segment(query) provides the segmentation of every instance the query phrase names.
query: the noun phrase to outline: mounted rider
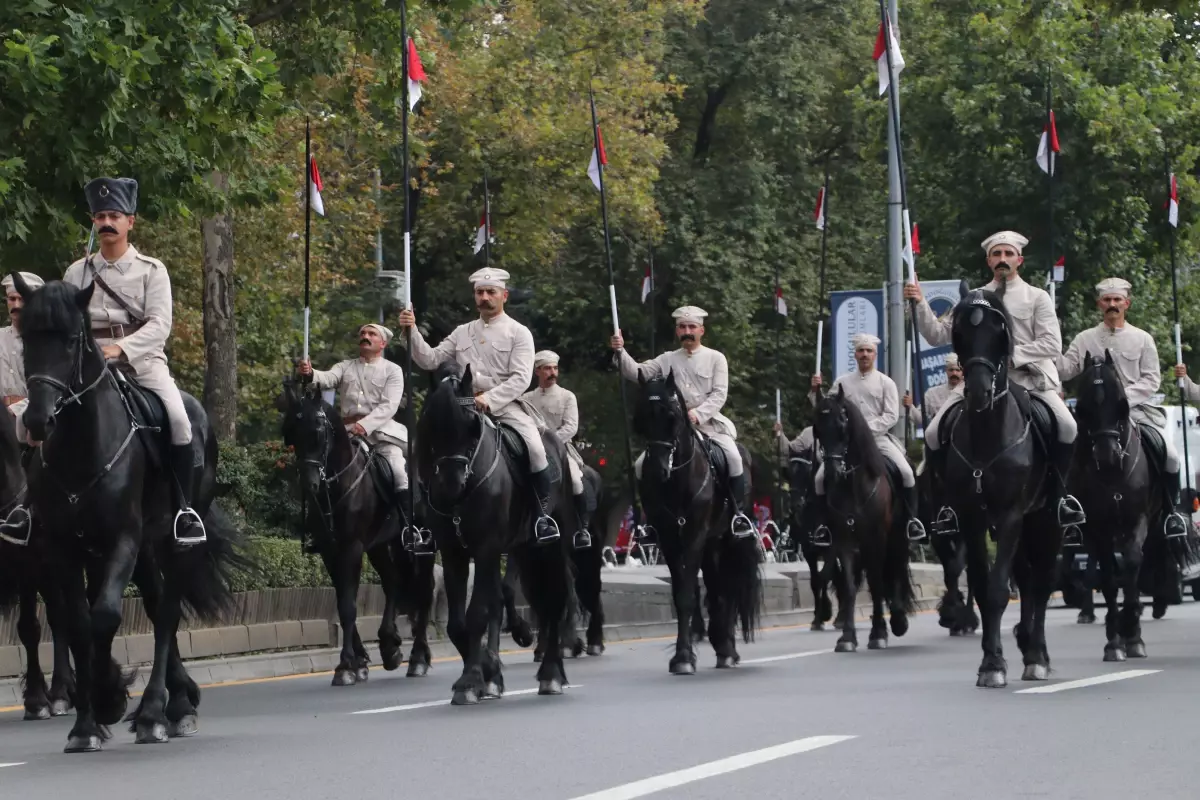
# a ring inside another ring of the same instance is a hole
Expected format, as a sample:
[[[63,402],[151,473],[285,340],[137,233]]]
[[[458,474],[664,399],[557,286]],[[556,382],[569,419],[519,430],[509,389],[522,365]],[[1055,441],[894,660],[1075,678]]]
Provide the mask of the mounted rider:
[[[15,287],[13,276],[6,275],[0,285],[4,288],[11,325],[0,329],[0,396],[14,420],[17,441],[23,444],[27,443],[28,435],[23,423],[23,415],[28,403],[23,357],[23,341],[20,334],[20,320],[24,299]],[[27,541],[29,518],[27,509],[18,503],[0,523],[0,534],[19,541]],[[43,279],[34,273],[20,272],[21,277],[29,289],[38,289],[44,285]]]
[[[1077,430],[1076,422],[1059,393],[1061,385],[1056,364],[1062,350],[1061,330],[1053,302],[1045,291],[1023,281],[1018,273],[1028,239],[1014,231],[1001,231],[985,239],[982,245],[993,280],[982,288],[995,292],[1004,287],[1003,303],[1013,320],[1013,354],[1010,359],[1009,379],[1046,403],[1056,420],[1057,440],[1048,444],[1053,465],[1051,492],[1058,498],[1057,509],[1058,522],[1069,535],[1079,535],[1078,526],[1087,520],[1080,502],[1067,492],[1067,481]],[[939,319],[924,299],[919,285],[910,282],[904,289],[905,298],[917,301],[917,322],[921,335],[933,346],[948,345],[952,340],[952,314]],[[926,428],[925,439],[931,461],[938,469],[945,460],[939,454],[938,426],[947,412],[963,400],[962,394],[950,399]],[[949,533],[957,531],[957,518],[952,508],[943,505],[934,524],[937,530]]]
[[[173,314],[171,280],[162,261],[143,254],[129,243],[129,234],[136,222],[138,183],[133,179],[103,177],[87,183],[85,191],[101,250],[68,266],[62,281],[82,289],[95,284],[88,309],[93,335],[107,360],[120,362],[131,367],[140,386],[156,395],[163,403],[170,430],[170,458],[177,511],[173,531],[178,542],[201,542],[206,538],[202,519],[192,508],[192,493],[197,480],[192,428],[180,391],[171,375],[164,350],[172,328]]]
[[[574,537],[574,546],[582,550],[591,546],[591,535],[586,526],[594,507],[595,498],[586,496],[582,468],[584,463],[572,441],[579,428],[579,412],[576,394],[558,385],[560,357],[554,351],[544,350],[534,354],[534,369],[539,387],[524,394],[522,398],[527,404],[539,412],[548,427],[564,445],[568,456],[567,465],[580,526]]]
[[[938,413],[950,400],[952,396],[962,396],[964,390],[962,366],[956,353],[951,352],[946,355],[945,364],[946,382],[929,389],[923,397],[923,406],[914,404],[911,395],[906,392],[902,401],[906,409],[911,408],[912,418],[918,426],[926,424],[925,413],[928,412],[930,422],[936,417]]]
[[[692,425],[721,449],[727,461],[730,498],[733,506],[732,534],[739,537],[755,534],[754,525],[741,509],[747,501],[747,486],[742,459],[736,444],[737,431],[733,423],[721,413],[728,394],[728,369],[726,357],[722,353],[702,345],[707,312],[695,306],[682,306],[673,311],[680,348],[639,364],[624,349],[623,338],[619,333],[611,337],[610,345],[617,354],[622,375],[630,381],[649,380],[672,375],[687,407],[687,415]],[[644,452],[634,464],[638,477],[645,457]]]
[[[404,393],[404,377],[402,368],[384,357],[383,353],[394,333],[381,324],[367,323],[359,328],[359,358],[337,362],[328,371],[314,370],[308,360],[300,361],[297,372],[303,377],[311,376],[314,386],[321,390],[336,389],[340,397],[339,409],[347,432],[366,441],[390,467],[393,479],[394,501],[406,525],[413,526],[413,512],[404,452],[409,436],[404,425],[393,419],[400,406]]]
[[[1064,382],[1077,377],[1088,366],[1085,362],[1086,355],[1101,356],[1107,351],[1111,353],[1113,364],[1124,388],[1132,422],[1155,428],[1162,436],[1166,450],[1163,478],[1170,508],[1165,517],[1164,531],[1169,538],[1186,536],[1188,527],[1185,517],[1180,512],[1179,457],[1172,438],[1166,432],[1167,419],[1164,408],[1150,403],[1151,397],[1160,390],[1161,376],[1158,353],[1154,339],[1149,333],[1127,322],[1126,314],[1131,302],[1131,283],[1119,278],[1107,278],[1096,286],[1097,304],[1103,316],[1099,325],[1079,333],[1071,343],[1065,354],[1057,359],[1058,374]]]
[[[900,444],[891,433],[891,429],[899,419],[899,392],[893,380],[875,368],[879,339],[871,334],[861,333],[852,338],[857,368],[856,372],[843,375],[834,381],[830,391],[843,390],[846,398],[855,404],[862,414],[882,454],[900,473],[906,518],[906,532],[909,539],[916,541],[924,538],[926,534],[918,515],[916,482],[913,470]],[[830,532],[825,522],[825,508],[824,463],[818,469],[814,479],[816,493],[819,499],[817,509],[818,523],[813,532],[813,541],[817,544],[828,544],[832,541]],[[810,399],[814,406],[818,404],[823,378],[819,373],[812,376]]]
[[[480,318],[456,327],[435,349],[427,344],[416,325],[415,315],[410,308],[400,311],[399,326],[409,330],[413,360],[423,369],[432,371],[445,362],[453,361],[463,367],[470,366],[476,391],[475,408],[512,427],[520,436],[527,448],[531,472],[530,479],[540,510],[533,529],[538,543],[556,540],[560,534],[551,515],[551,483],[548,459],[537,421],[520,398],[531,382],[534,358],[534,343],[530,330],[504,313],[509,272],[488,266],[468,277],[474,288],[475,302]]]

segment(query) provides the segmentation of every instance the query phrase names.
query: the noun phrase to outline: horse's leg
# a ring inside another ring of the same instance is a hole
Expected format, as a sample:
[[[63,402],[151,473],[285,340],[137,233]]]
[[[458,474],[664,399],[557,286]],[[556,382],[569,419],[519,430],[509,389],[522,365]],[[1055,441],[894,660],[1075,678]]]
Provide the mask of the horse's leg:
[[[874,541],[867,542],[860,556],[865,563],[868,586],[872,602],[872,612],[871,627],[868,643],[868,649],[886,649],[888,645],[888,632],[885,611],[885,601],[889,598],[890,588],[885,577],[885,563],[888,545],[887,537],[891,535],[906,536],[902,530],[893,531],[885,528],[879,532],[883,534]],[[905,613],[901,607],[900,614]]]
[[[91,612],[94,680],[95,692],[93,702],[97,722],[102,725],[112,725],[120,722],[126,711],[129,698],[128,688],[136,674],[136,670],[125,676],[111,654],[113,641],[122,619],[122,599],[124,591],[129,584],[138,559],[139,547],[133,536],[128,533],[118,535],[114,548],[105,567]]]
[[[988,577],[985,605],[983,611],[983,637],[982,641],[984,656],[978,671],[977,686],[985,688],[1001,688],[1007,685],[1007,666],[1003,656],[1001,637],[1001,625],[1004,612],[1010,600],[1010,589],[1009,584],[1012,566],[1021,537],[1022,518],[1014,511],[1009,511],[1005,516],[996,520],[993,529],[996,533],[997,549],[996,558]]]
[[[94,688],[93,681],[93,641],[91,631],[91,610],[82,566],[75,564],[67,564],[61,567],[64,595],[65,630],[76,667],[76,720],[69,734],[65,752],[93,752],[101,749],[102,740],[108,738],[108,732],[97,723],[92,700]]]
[[[560,695],[567,682],[560,635],[561,621],[568,610],[569,596],[573,590],[571,570],[565,547],[556,543],[548,547],[537,547],[526,545],[522,548],[520,567],[521,576],[526,595],[533,605],[540,627],[547,631],[544,657],[537,673],[539,695]]]
[[[1043,510],[1034,519],[1024,535],[1024,545],[1029,561],[1031,593],[1034,606],[1030,644],[1024,659],[1025,666],[1022,679],[1040,681],[1048,679],[1050,672],[1050,661],[1045,634],[1045,620],[1048,603],[1054,587],[1057,556],[1061,549],[1062,533],[1053,512]]]
[[[39,647],[43,630],[38,619],[36,583],[27,577],[20,578],[18,603],[19,611],[17,626],[18,637],[26,651],[26,671],[23,679],[24,687],[23,695],[25,720],[44,720],[51,718],[51,707],[46,684],[39,657]]]
[[[988,629],[990,595],[989,590],[989,556],[987,546],[987,531],[983,521],[962,516],[960,520],[960,528],[966,551],[966,566],[969,590],[979,608],[985,633]],[[985,640],[982,644],[985,655],[985,663],[989,664],[987,644]],[[981,665],[980,682],[983,678],[983,669]],[[1005,587],[1005,597],[1007,602],[1007,587]]]
[[[502,600],[504,579],[500,573],[498,561],[493,579],[493,600],[490,604],[490,613],[487,626],[487,640],[482,662],[485,685],[484,693],[486,697],[501,698],[505,691],[505,684],[499,652],[502,622],[505,609]]]
[[[54,664],[49,694],[51,716],[63,716],[73,707],[75,692],[75,676],[72,667],[64,609],[64,601],[61,586],[57,580],[48,578],[44,574],[40,579],[40,591],[46,610],[47,622],[51,631]]]
[[[1105,625],[1106,641],[1103,658],[1107,662],[1122,662],[1126,660],[1126,654],[1120,631],[1120,606],[1118,601],[1119,591],[1116,564],[1114,533],[1107,530],[1099,530],[1100,526],[1095,524],[1095,530],[1088,530],[1092,535],[1089,541],[1089,559],[1097,560],[1099,569],[1099,586],[1106,605]],[[1089,521],[1087,528],[1093,528],[1093,524]]]
[[[476,556],[474,583],[461,634],[464,647],[460,649],[463,659],[463,672],[453,685],[452,705],[468,705],[477,703],[485,694],[486,689],[481,657],[483,649],[482,642],[492,616],[492,602],[499,602],[500,598],[492,596],[495,588],[493,578],[499,568],[497,557],[482,558]],[[449,588],[449,574],[447,580]]]
[[[956,542],[953,537],[935,533],[932,537],[933,548],[942,566],[945,591],[937,607],[940,626],[948,629],[951,636],[961,635],[958,625],[958,609],[962,599],[958,586],[961,570],[959,566]]]
[[[706,604],[709,617],[708,626],[708,639],[717,657],[716,665],[717,669],[732,668],[737,662],[737,657],[733,633],[734,620],[731,608],[726,596],[728,591],[720,562],[719,545],[713,543],[704,548],[701,568],[706,596]]]
[[[1143,547],[1147,535],[1148,519],[1143,515],[1131,536],[1123,542],[1123,604],[1120,621],[1120,632],[1128,658],[1143,658],[1147,656],[1145,644],[1141,635],[1141,619],[1142,605],[1140,599],[1140,574],[1143,562]]]
[[[810,587],[814,601],[814,615],[810,628],[814,631],[824,631],[824,624],[831,615],[825,614],[828,601],[828,585],[821,568],[819,557],[814,548],[806,548],[801,545],[801,550],[808,566],[810,579]]]
[[[360,678],[359,654],[355,651],[354,642],[356,634],[356,606],[363,552],[360,540],[353,539],[343,543],[340,549],[324,558],[334,584],[342,641],[341,655],[332,680],[332,686],[352,686],[366,677]]]
[[[981,622],[975,610],[975,593],[968,579],[967,595],[959,609],[958,627],[961,635],[974,634]],[[954,581],[956,589],[959,584],[962,576],[967,566],[967,546],[960,533],[956,538],[955,549],[955,562],[956,567]]]
[[[581,602],[576,580],[567,580],[567,607],[566,612],[560,623],[560,641],[564,657],[577,658],[584,653],[585,645],[582,638],[579,634],[578,627],[581,616]],[[576,573],[572,571],[572,576]]]
[[[693,606],[693,613],[690,622],[690,630],[692,642],[696,643],[704,641],[707,637],[707,629],[704,617],[704,605],[702,601],[702,590],[698,578],[695,583]]]
[[[517,611],[515,600],[515,590],[513,584],[518,572],[513,559],[509,559],[505,571],[501,586],[504,608],[507,624],[501,631],[509,632],[514,642],[518,647],[527,648],[534,644],[534,634],[532,629],[523,617]],[[540,661],[540,653],[535,649],[535,662]]]
[[[383,544],[373,548],[367,553],[368,559],[380,577],[381,587],[385,598],[382,618],[378,632],[378,639],[382,664],[385,670],[392,671],[398,669],[402,659],[402,638],[398,631],[396,623],[397,594],[400,589],[399,572],[387,545]]]
[[[465,664],[468,648],[466,632],[466,604],[469,557],[460,547],[452,549],[442,549],[443,577],[447,598],[447,636],[455,646]]]
[[[857,637],[855,615],[855,608],[858,585],[857,577],[858,569],[855,554],[852,547],[844,545],[838,547],[837,558],[840,564],[841,576],[838,589],[838,622],[843,632],[835,646],[835,652],[854,652],[857,648]]]
[[[1077,624],[1094,624],[1096,620],[1094,597],[1094,592],[1097,587],[1100,567],[1099,560],[1095,557],[1089,556],[1086,570],[1078,580],[1080,603],[1080,612],[1077,618]],[[1074,572],[1073,568],[1069,573],[1073,580]]]
[[[427,675],[432,663],[432,654],[428,640],[428,629],[435,601],[434,557],[430,556],[412,556],[412,567],[406,571],[410,577],[409,585],[402,588],[410,594],[412,613],[410,619],[413,642],[409,658],[408,677],[423,677]],[[407,557],[401,553],[401,558]]]
[[[603,626],[604,626],[604,614],[602,600],[602,559],[599,547],[593,547],[577,552],[576,564],[577,572],[576,587],[580,602],[588,613],[587,642],[586,654],[590,656],[598,656],[603,654],[605,650]]]
[[[691,628],[693,624],[693,616],[699,609],[698,563],[689,563],[688,554],[684,552],[682,542],[676,542],[672,552],[667,552],[667,561],[671,577],[671,585],[677,620],[677,634],[676,651],[669,663],[669,671],[676,675],[694,675],[696,670],[696,658],[692,643]]]
[[[175,641],[181,614],[181,599],[177,588],[179,581],[168,576],[162,581],[162,597],[146,594],[148,587],[141,586],[145,598],[154,598],[145,604],[147,613],[151,615],[154,627],[154,660],[144,693],[134,716],[133,726],[138,744],[167,742],[169,738],[169,720],[166,714],[168,702],[167,676],[171,666],[172,645]],[[190,726],[189,734],[195,732],[194,714]]]

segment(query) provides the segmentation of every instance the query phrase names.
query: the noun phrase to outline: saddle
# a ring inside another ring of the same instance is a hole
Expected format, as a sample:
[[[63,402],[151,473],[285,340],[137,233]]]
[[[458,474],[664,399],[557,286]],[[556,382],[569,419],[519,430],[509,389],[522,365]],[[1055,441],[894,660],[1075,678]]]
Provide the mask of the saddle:
[[[153,464],[160,469],[167,463],[166,453],[170,443],[169,424],[163,402],[156,394],[143,387],[137,382],[130,366],[126,364],[109,363],[110,368],[135,424],[141,428],[140,433]]]
[[[486,421],[499,431],[502,453],[512,468],[512,473],[519,486],[527,487],[530,468],[528,448],[524,440],[515,428],[502,421],[498,421],[489,416],[485,416]],[[563,467],[548,449],[549,478],[552,485],[561,480]]]
[[[903,479],[898,467],[889,459],[885,458],[886,472],[886,476],[889,483],[891,494],[894,519],[903,509]]]
[[[710,439],[702,436],[701,439],[710,465],[718,479],[718,483],[725,483],[728,479],[728,468],[727,457],[723,449],[718,446]]]
[[[1160,478],[1166,474],[1166,444],[1161,432],[1153,426],[1143,423],[1139,423],[1138,428],[1144,450],[1146,454],[1147,461]]]

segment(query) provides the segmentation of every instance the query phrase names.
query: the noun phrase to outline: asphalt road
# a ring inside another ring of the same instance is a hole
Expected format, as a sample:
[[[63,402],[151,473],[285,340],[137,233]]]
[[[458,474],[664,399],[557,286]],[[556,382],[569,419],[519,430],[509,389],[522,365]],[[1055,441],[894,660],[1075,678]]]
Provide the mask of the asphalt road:
[[[560,698],[519,692],[536,686],[529,653],[506,655],[509,696],[466,709],[447,706],[458,663],[438,663],[428,678],[416,680],[374,669],[367,685],[332,689],[327,675],[206,688],[199,736],[158,746],[136,745],[122,728],[99,754],[65,755],[61,752],[72,718],[26,724],[17,712],[0,714],[0,798],[165,798],[169,800],[254,800],[383,797],[602,800],[648,796],[665,800],[837,798],[1144,798],[1194,798],[1200,715],[1200,605],[1188,601],[1157,622],[1145,619],[1149,660],[1102,664],[1103,626],[1078,626],[1073,610],[1053,609],[1047,628],[1055,673],[1047,684],[1012,682],[1004,691],[974,688],[980,638],[951,639],[928,613],[917,617],[910,633],[883,651],[868,651],[862,622],[859,653],[833,654],[836,633],[776,628],[740,649],[745,663],[736,670],[716,672],[711,649],[703,645],[696,677],[672,677],[667,673],[668,643],[660,640],[613,645],[603,657],[567,662],[573,686]],[[1020,657],[1011,638],[1004,638],[1011,676],[1020,677]],[[1104,675],[1123,679],[1077,686]],[[1017,608],[1009,606],[1006,628],[1016,620]]]

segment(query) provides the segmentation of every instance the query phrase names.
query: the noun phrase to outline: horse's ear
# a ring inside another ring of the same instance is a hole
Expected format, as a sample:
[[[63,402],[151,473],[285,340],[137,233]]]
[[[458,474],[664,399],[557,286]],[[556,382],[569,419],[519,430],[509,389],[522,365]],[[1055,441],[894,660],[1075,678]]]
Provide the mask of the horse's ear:
[[[1090,365],[1092,360],[1090,350],[1086,350],[1083,361],[1084,365]]]
[[[1007,282],[1006,280],[1001,280],[999,283],[995,293],[999,299],[1003,300],[1006,292]]]
[[[87,310],[93,295],[95,287],[94,281],[86,287],[77,291],[75,295],[75,303],[82,312]]]
[[[465,396],[472,393],[472,384],[473,380],[471,370],[471,365],[467,364],[464,369],[462,377],[460,381],[460,393]]]
[[[673,392],[675,390],[676,386],[673,375],[673,371],[667,373],[666,378],[666,386],[668,390]]]
[[[961,279],[959,286],[959,296],[960,300],[966,297],[970,290],[968,282],[964,279]]]
[[[1107,348],[1105,348],[1105,364],[1109,365],[1113,365],[1113,360],[1111,351]]]
[[[637,373],[638,377],[638,381],[640,386],[644,387],[646,383],[646,379],[644,373],[639,369]]]
[[[838,388],[837,397],[840,400],[844,400],[845,396],[844,389],[844,384],[838,384]]]

